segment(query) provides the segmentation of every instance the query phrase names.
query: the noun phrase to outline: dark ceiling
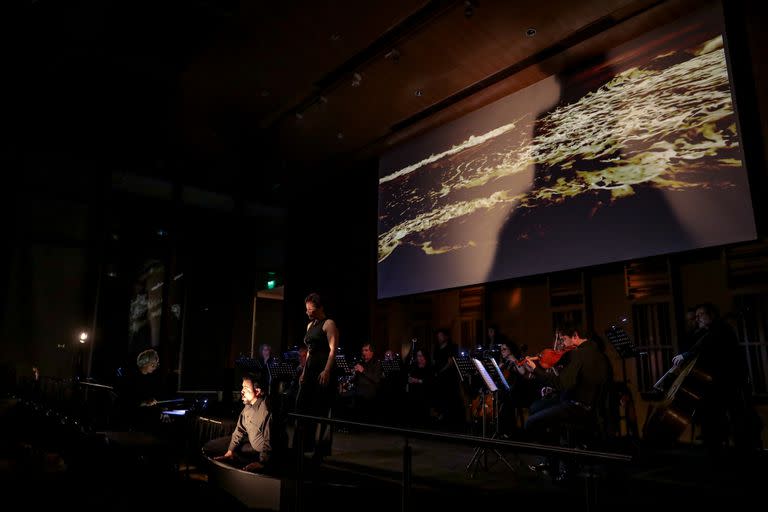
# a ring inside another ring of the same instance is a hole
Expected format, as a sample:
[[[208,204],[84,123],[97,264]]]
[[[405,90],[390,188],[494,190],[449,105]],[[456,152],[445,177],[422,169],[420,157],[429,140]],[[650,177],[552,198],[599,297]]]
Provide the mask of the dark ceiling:
[[[80,165],[178,178],[210,189],[232,191],[244,186],[265,203],[277,202],[288,184],[285,169],[305,169],[372,158],[391,146],[585,60],[685,12],[700,1],[621,0],[522,2],[507,0],[260,1],[210,0],[27,0],[14,8],[9,27],[13,43],[9,58],[14,151],[25,166],[76,168]]]

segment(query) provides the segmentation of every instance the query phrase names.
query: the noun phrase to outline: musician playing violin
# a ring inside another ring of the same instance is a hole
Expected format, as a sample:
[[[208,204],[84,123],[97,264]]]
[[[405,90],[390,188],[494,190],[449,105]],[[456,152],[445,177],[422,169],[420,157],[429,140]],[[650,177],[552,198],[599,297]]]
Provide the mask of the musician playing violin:
[[[553,443],[561,436],[560,427],[565,424],[588,428],[596,424],[600,406],[605,398],[612,379],[611,364],[596,342],[581,336],[578,328],[573,325],[563,325],[560,330],[565,349],[571,346],[569,361],[559,373],[545,371],[530,356],[525,359],[527,367],[531,370],[538,381],[553,388],[560,393],[558,399],[540,403],[538,407],[531,406],[531,413],[525,424],[525,430],[540,441]],[[568,468],[556,461],[550,460],[546,469],[557,475],[556,479],[560,480],[567,479]]]
[[[513,349],[506,343],[502,343],[500,347],[500,361],[499,366],[510,387],[509,393],[501,395],[502,405],[499,411],[499,429],[502,434],[509,435],[515,434],[518,429],[518,416],[522,417],[520,413],[523,409],[528,408],[534,399],[537,390],[533,378],[533,374],[524,363],[525,359],[519,359],[515,354]]]

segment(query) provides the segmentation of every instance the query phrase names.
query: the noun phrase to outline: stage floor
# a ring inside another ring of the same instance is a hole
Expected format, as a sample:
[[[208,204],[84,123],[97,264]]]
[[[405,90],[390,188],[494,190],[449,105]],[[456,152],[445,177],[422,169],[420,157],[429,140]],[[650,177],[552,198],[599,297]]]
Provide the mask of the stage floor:
[[[768,473],[768,458],[764,452],[748,465],[731,459],[714,462],[700,445],[686,445],[664,450],[645,449],[638,443],[632,443],[633,461],[602,464],[594,468],[595,480],[593,509],[643,510],[663,504],[687,506],[708,505],[751,496],[761,497]],[[413,486],[413,510],[434,506],[465,507],[472,511],[486,503],[506,503],[513,507],[527,503],[535,504],[545,499],[549,506],[566,506],[570,510],[587,508],[586,480],[583,474],[575,476],[568,484],[556,483],[549,477],[530,470],[529,466],[540,460],[535,456],[502,449],[500,453],[513,469],[509,468],[492,450],[487,450],[487,466],[482,456],[479,466],[467,467],[473,459],[474,449],[470,447],[423,440],[413,440],[408,442],[412,450]],[[318,489],[324,485],[386,491],[391,506],[399,506],[398,495],[402,479],[404,440],[398,436],[371,432],[336,432],[334,436],[332,453],[319,468],[308,467],[308,480]],[[317,497],[323,499],[322,491]]]
[[[189,459],[190,452],[180,453],[175,465],[164,458],[154,467],[150,458],[131,456],[134,450],[129,442],[121,448],[119,435],[105,445],[102,438],[83,437],[60,427],[60,423],[27,411],[13,413],[13,408],[0,408],[0,486],[40,507],[88,506],[110,510],[148,506],[181,510],[241,510],[243,505],[205,480],[204,465]],[[563,507],[570,511],[587,509],[586,480],[578,476],[569,484],[554,484],[552,479],[529,470],[528,466],[538,460],[535,456],[501,450],[511,469],[490,450],[479,466],[466,469],[474,454],[474,448],[450,442],[414,439],[408,441],[412,451],[413,476],[409,510],[431,512],[438,509],[485,512],[484,507],[543,507],[547,510]],[[625,443],[637,455],[632,462],[609,463],[598,468],[594,510],[652,510],[699,506],[708,508],[713,504],[736,505],[753,498],[762,500],[768,475],[768,458],[764,451],[748,465],[730,458],[716,463],[709,458],[701,445],[681,445],[673,449],[651,450],[637,443]],[[300,481],[304,510],[354,509],[366,512],[400,510],[404,441],[401,435],[360,431],[334,432],[332,453],[318,466],[305,457]],[[289,451],[283,465],[287,471],[279,477],[296,486],[296,454]],[[294,512],[295,491],[284,496],[282,511]]]

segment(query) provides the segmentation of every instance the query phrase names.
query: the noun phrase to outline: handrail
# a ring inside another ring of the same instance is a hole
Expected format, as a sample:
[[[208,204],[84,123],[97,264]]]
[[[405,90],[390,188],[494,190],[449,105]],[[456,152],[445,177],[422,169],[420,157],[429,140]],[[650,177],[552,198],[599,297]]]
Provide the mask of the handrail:
[[[476,437],[462,434],[449,434],[416,429],[366,423],[288,412],[288,416],[298,420],[298,428],[308,422],[313,422],[400,435],[404,438],[403,456],[401,512],[409,511],[412,477],[412,450],[408,439],[421,439],[495,449],[505,448],[540,455],[566,455],[580,459],[607,462],[629,462],[633,459],[630,455],[533,443]],[[295,487],[295,511],[303,512],[302,496],[304,455],[302,435],[297,435],[298,446],[295,446],[297,454],[297,479]],[[585,476],[587,509],[590,509],[595,497],[595,477]]]
[[[461,445],[480,446],[487,448],[514,448],[522,452],[543,455],[547,454],[556,455],[568,455],[584,459],[596,459],[604,461],[629,462],[633,459],[631,455],[607,452],[603,452],[535,443],[476,437],[462,434],[435,432],[424,430],[383,425],[364,423],[333,418],[314,416],[296,413],[288,413],[288,416],[304,421],[309,421],[376,431],[386,433],[403,435],[404,437],[448,442]]]

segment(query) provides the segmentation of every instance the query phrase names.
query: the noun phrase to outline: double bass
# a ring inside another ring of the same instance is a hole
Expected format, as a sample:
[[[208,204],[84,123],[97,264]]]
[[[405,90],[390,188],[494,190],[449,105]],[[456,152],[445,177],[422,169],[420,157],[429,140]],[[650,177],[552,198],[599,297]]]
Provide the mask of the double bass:
[[[663,392],[663,386],[672,379],[672,383],[665,392],[664,398],[654,405],[646,421],[644,428],[644,437],[650,441],[659,442],[675,442],[690,426],[695,409],[700,406],[706,395],[712,381],[712,375],[695,366],[699,357],[695,357],[689,361],[677,366],[672,367],[653,387]]]

